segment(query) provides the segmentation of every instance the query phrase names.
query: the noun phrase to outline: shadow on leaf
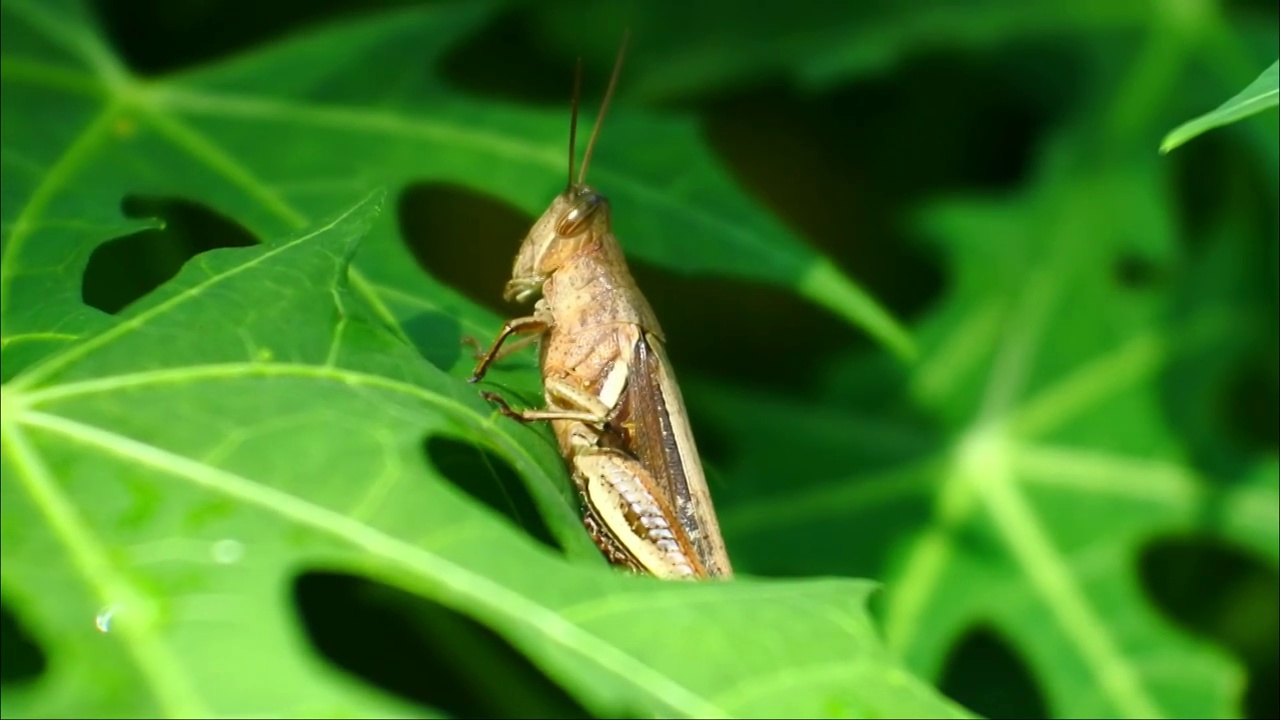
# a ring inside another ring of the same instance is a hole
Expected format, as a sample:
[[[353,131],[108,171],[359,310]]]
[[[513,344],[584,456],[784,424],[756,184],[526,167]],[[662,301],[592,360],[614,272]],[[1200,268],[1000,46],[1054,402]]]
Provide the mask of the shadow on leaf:
[[[459,362],[463,355],[462,334],[457,318],[441,312],[422,312],[402,322],[401,328],[424,358],[438,368],[447,372]]]

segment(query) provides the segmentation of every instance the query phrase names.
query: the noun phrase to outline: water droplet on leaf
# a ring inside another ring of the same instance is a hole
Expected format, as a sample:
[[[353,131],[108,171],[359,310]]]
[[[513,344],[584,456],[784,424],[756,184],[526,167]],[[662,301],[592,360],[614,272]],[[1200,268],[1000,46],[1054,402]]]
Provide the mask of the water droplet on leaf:
[[[245,553],[245,547],[243,543],[234,539],[227,538],[215,541],[211,547],[211,554],[214,562],[225,565],[234,564],[240,561],[243,557]]]
[[[100,632],[107,633],[111,631],[111,625],[117,613],[120,609],[118,605],[112,604],[101,609],[95,617],[95,625]]]

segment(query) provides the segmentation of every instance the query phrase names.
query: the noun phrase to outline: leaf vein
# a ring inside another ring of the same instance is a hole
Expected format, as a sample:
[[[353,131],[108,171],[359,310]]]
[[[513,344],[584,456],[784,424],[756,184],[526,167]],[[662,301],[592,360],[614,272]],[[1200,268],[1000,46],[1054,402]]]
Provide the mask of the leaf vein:
[[[473,610],[483,608],[493,615],[537,630],[546,641],[564,648],[667,705],[693,717],[727,717],[727,712],[677,681],[594,634],[565,620],[550,608],[491,579],[343,515],[290,494],[221,469],[209,467],[187,458],[106,430],[49,414],[27,411],[19,421],[29,426],[42,428],[79,443],[152,468],[205,489],[278,514],[323,535],[332,537],[422,576],[433,578],[437,592],[455,603]]]
[[[40,216],[56,194],[60,191],[105,136],[115,117],[117,107],[109,104],[94,118],[68,146],[34,190],[16,219],[0,258],[0,310],[8,310],[13,278],[17,276],[17,255],[37,226]]]
[[[13,384],[15,389],[28,387],[127,334],[143,326],[152,319],[168,312],[199,296],[211,288],[274,257],[309,241],[339,224],[359,208],[359,203],[327,223],[277,247],[267,249],[264,253],[218,275],[192,286],[156,305],[123,321],[77,345],[49,358],[17,378]]]
[[[42,511],[56,537],[63,546],[97,599],[103,606],[119,604],[144,616],[150,603],[145,594],[117,569],[102,548],[106,547],[79,514],[20,427],[7,417],[0,430],[6,454],[18,469],[23,470],[19,474],[34,505]],[[204,702],[178,671],[182,664],[155,633],[147,618],[119,622],[113,632],[119,635],[142,675],[147,679],[164,715],[175,717],[199,717],[208,715]]]

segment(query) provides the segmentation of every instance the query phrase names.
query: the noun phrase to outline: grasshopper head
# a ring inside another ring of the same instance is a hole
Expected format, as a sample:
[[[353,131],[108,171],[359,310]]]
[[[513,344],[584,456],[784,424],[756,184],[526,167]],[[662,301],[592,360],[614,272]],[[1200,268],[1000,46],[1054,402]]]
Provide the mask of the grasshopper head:
[[[607,199],[591,187],[584,185],[573,185],[554,199],[549,207],[534,225],[522,243],[513,268],[512,277],[504,291],[504,299],[523,302],[541,290],[545,281],[560,267],[603,234],[609,232],[609,208]]]
[[[565,191],[557,196],[532,228],[522,243],[513,268],[512,277],[504,289],[504,299],[522,302],[541,292],[546,279],[585,249],[601,246],[600,239],[610,232],[609,204],[606,198],[585,183],[586,174],[605,113],[617,82],[629,35],[624,35],[612,75],[598,114],[576,181],[573,177],[581,70],[580,59],[575,72],[569,139],[568,179]]]

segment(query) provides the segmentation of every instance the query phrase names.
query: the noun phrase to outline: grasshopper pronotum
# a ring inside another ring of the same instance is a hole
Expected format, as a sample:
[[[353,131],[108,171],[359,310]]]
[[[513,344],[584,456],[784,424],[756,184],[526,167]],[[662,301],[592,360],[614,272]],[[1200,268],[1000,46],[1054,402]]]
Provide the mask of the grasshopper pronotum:
[[[624,38],[576,180],[574,164],[580,69],[575,75],[569,146],[569,180],[564,192],[556,196],[522,242],[503,298],[523,302],[540,293],[532,315],[507,321],[487,352],[481,355],[470,381],[477,382],[495,359],[539,339],[545,409],[515,411],[494,393],[483,393],[509,416],[523,421],[548,420],[584,505],[584,524],[609,561],[663,578],[730,577],[732,572],[679,389],[663,348],[664,336],[652,310],[633,280],[612,230],[608,200],[584,181],[601,124],[617,82],[627,44]],[[526,337],[502,347],[513,334]]]

